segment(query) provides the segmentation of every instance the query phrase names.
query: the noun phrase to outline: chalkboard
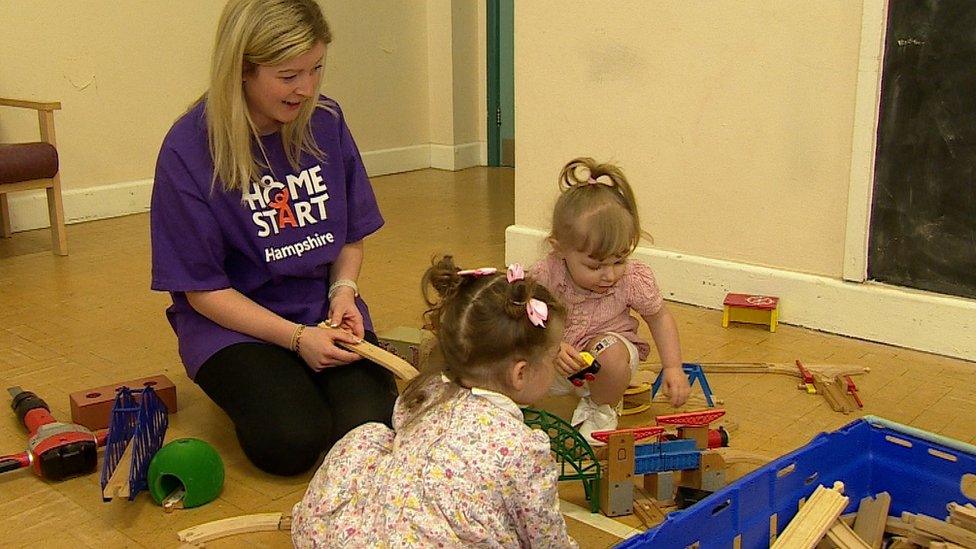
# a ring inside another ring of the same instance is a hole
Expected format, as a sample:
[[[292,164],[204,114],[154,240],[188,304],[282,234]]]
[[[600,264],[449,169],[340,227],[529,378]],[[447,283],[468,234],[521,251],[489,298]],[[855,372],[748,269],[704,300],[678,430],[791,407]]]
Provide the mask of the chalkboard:
[[[887,283],[976,299],[976,134],[976,2],[969,0],[890,0],[884,54],[868,258],[868,278]]]

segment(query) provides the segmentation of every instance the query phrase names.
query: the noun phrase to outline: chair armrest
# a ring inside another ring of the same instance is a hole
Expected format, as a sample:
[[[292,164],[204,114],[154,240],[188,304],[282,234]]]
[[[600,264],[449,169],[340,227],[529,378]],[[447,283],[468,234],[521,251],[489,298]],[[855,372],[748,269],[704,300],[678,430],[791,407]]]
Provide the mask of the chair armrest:
[[[40,102],[21,100],[6,98],[0,98],[0,106],[17,107],[31,109],[39,111],[46,111],[61,110],[61,102]]]

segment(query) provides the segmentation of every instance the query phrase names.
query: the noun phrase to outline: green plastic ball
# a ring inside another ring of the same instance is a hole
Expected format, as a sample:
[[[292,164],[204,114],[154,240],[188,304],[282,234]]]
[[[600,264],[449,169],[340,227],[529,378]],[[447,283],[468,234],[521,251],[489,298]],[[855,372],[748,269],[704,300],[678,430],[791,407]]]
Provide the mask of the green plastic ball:
[[[155,455],[149,464],[148,477],[149,490],[154,500],[159,504],[175,490],[182,486],[185,492],[182,502],[184,508],[200,506],[216,499],[220,494],[224,480],[224,470],[223,463],[219,455],[211,445],[201,440],[193,438],[184,438],[175,440],[163,446]]]

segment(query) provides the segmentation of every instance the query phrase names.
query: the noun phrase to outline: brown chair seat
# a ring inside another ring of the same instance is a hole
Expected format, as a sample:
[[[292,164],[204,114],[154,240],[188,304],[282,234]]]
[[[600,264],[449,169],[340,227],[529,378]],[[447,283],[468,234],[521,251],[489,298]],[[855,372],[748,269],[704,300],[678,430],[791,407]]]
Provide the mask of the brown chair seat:
[[[59,167],[57,149],[50,144],[42,142],[34,143],[0,144],[0,185],[25,181],[53,178]]]

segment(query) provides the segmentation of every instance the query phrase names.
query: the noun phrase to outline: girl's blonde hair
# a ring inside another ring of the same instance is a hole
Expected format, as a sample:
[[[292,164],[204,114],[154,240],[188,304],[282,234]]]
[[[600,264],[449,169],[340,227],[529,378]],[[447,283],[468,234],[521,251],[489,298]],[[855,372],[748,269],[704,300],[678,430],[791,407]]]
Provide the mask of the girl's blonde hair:
[[[255,65],[276,65],[308,52],[318,43],[328,45],[332,40],[331,30],[315,0],[229,0],[222,12],[218,25],[210,73],[210,86],[204,97],[210,150],[214,164],[214,185],[219,178],[225,191],[242,190],[252,182],[260,182],[261,168],[267,168],[261,143],[244,96],[243,81],[245,73]],[[281,128],[280,133],[288,161],[296,170],[303,151],[321,160],[324,156],[313,138],[309,122],[315,109],[321,107],[334,112],[334,106],[320,101],[321,78],[316,82],[313,99],[303,104],[296,119]],[[255,146],[263,154],[255,156]]]
[[[650,237],[641,227],[636,201],[631,187],[619,166],[607,163],[598,164],[593,158],[581,157],[570,161],[562,169],[559,176],[560,195],[554,207],[550,238],[562,245],[571,247],[600,261],[614,257],[627,257],[635,250],[642,236]]]
[[[450,254],[432,261],[432,265],[424,274],[421,287],[424,298],[429,308],[425,314],[426,323],[436,336],[437,348],[419,377],[413,379],[400,398],[400,405],[406,410],[408,425],[428,410],[451,397],[462,387],[507,387],[506,371],[513,360],[527,360],[532,367],[537,367],[545,352],[557,345],[561,336],[560,329],[565,319],[565,309],[545,287],[536,283],[529,277],[509,283],[504,271],[482,276],[461,276]],[[526,306],[530,299],[540,300],[548,306],[548,318],[542,328],[529,321]],[[453,383],[439,384],[432,379],[444,374]],[[432,387],[443,387],[444,391],[430,391]]]

